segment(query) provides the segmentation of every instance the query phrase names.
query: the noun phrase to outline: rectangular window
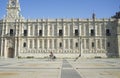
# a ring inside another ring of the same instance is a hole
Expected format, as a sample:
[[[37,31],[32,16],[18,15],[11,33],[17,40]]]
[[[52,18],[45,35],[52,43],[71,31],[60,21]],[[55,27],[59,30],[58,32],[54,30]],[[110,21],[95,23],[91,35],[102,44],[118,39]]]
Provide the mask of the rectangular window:
[[[78,48],[78,43],[76,43],[76,48]]]
[[[24,36],[27,36],[27,30],[24,30]]]
[[[96,47],[95,46],[94,42],[92,42],[92,48]]]
[[[59,47],[62,48],[62,43],[61,44],[60,42]]]
[[[63,31],[61,30],[59,30],[59,36],[63,36]]]
[[[92,28],[91,31],[91,36],[95,36],[95,32]]]
[[[106,29],[106,36],[111,36],[110,30],[108,29]]]
[[[39,36],[42,36],[42,30],[39,30]]]
[[[77,30],[75,30],[75,36],[79,36],[79,31]]]
[[[26,47],[26,43],[25,44],[24,42],[23,47]]]
[[[14,34],[14,33],[13,29],[10,29],[10,36],[13,36]]]
[[[107,47],[110,47],[110,42],[107,42]]]

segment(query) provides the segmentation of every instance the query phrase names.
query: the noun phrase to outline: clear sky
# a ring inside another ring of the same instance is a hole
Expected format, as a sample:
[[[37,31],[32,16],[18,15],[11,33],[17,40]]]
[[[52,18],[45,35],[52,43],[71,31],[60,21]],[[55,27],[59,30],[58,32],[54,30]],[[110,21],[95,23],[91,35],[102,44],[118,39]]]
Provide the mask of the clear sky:
[[[120,0],[18,0],[20,1],[21,9],[21,14],[26,18],[91,18],[91,16],[93,12],[95,13],[97,18],[108,18],[114,15],[116,13],[114,12],[120,11]],[[6,13],[6,7],[8,0],[0,0],[0,18],[4,18],[3,17]]]

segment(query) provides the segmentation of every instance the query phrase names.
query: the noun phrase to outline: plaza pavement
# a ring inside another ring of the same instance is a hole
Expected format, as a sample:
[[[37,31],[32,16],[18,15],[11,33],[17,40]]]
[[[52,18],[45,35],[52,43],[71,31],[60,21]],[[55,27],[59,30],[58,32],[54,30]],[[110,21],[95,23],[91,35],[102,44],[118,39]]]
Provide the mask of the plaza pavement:
[[[119,57],[118,59],[87,59],[79,58],[78,60],[74,61],[74,59],[57,59],[53,61],[54,60],[42,59],[0,59],[0,78],[120,78],[120,61]]]

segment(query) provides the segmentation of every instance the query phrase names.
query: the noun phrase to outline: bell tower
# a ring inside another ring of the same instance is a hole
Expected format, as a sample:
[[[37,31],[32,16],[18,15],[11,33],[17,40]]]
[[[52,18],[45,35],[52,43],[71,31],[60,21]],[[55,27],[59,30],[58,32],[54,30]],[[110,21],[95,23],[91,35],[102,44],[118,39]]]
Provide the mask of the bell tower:
[[[9,19],[19,19],[20,17],[20,7],[19,0],[9,0],[8,2],[7,9],[7,13],[6,18]]]

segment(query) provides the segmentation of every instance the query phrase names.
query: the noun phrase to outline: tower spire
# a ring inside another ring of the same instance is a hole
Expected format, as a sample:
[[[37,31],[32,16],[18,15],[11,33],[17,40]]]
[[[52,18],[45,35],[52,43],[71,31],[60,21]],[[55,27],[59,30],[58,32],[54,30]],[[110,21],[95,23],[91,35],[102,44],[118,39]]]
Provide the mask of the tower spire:
[[[21,15],[20,14],[20,7],[19,0],[8,0],[7,11],[7,13],[6,18],[9,19],[19,19]]]
[[[92,15],[92,19],[95,19],[95,15],[96,16],[94,12]]]

